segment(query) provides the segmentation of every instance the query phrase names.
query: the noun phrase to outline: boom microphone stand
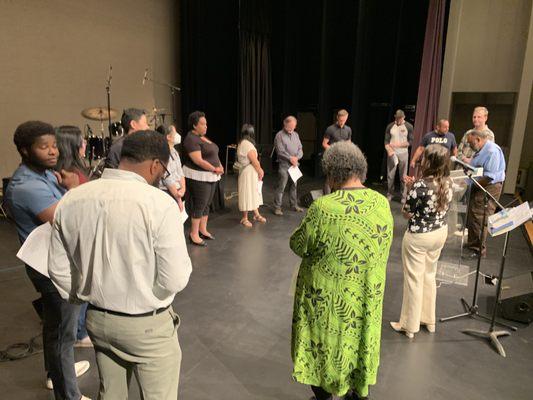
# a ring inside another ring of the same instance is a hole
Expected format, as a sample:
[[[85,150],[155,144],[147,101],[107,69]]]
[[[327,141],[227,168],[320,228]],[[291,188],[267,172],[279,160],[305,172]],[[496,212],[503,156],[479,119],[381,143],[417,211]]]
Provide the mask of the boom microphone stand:
[[[170,90],[172,101],[172,117],[173,123],[176,123],[175,111],[176,105],[176,92],[182,91],[181,90],[181,88],[166,82],[163,82],[150,78],[147,73],[148,69],[146,69],[145,72],[145,76],[143,79],[143,85],[145,81],[149,81],[155,84],[157,84],[169,88]]]
[[[448,317],[440,318],[440,322],[445,322],[464,317],[471,317],[473,318],[478,317],[484,320],[491,322],[491,324],[498,324],[514,331],[518,329],[511,325],[501,322],[495,321],[495,316],[493,311],[493,319],[487,316],[479,313],[478,296],[479,279],[482,255],[480,249],[477,260],[473,298],[471,306],[464,298],[460,299],[466,312]],[[489,196],[502,211],[504,208],[476,179],[472,177],[472,171],[465,170],[465,172],[471,182],[484,192],[484,211],[482,224],[482,228],[480,232],[480,244],[483,240],[483,235],[487,219]],[[498,286],[501,282],[501,276],[498,283]],[[505,245],[504,252],[506,249]]]

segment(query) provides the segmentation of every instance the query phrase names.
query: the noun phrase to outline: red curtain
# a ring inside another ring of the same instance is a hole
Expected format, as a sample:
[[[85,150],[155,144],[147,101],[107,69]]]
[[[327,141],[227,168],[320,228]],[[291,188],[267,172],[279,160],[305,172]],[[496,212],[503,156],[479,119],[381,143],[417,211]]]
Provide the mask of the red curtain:
[[[421,68],[417,101],[412,152],[420,145],[423,135],[433,129],[437,119],[441,82],[444,33],[446,5],[446,0],[430,0],[427,19]],[[409,174],[415,174],[412,169]]]

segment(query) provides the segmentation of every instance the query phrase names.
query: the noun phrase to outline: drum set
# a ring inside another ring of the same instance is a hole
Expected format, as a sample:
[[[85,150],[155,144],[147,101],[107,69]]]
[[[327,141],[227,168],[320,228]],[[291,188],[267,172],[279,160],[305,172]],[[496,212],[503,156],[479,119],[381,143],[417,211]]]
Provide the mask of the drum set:
[[[114,142],[125,134],[125,130],[120,121],[117,121],[119,114],[116,109],[111,108],[111,95],[112,67],[110,64],[106,81],[106,91],[107,103],[106,107],[95,107],[87,108],[81,111],[81,115],[89,121],[99,121],[99,134],[95,134],[89,123],[85,123],[86,157],[89,163],[90,175],[97,174],[102,171],[103,163],[108,153],[109,149]],[[148,123],[154,130],[161,124],[165,124],[165,117],[170,114],[163,108],[157,108],[154,106],[146,116]],[[155,80],[149,76],[149,68],[146,67],[142,81],[142,86],[147,82],[164,86],[170,89],[173,110],[175,110],[175,93],[181,91],[181,88],[168,83]],[[104,130],[104,121],[108,126],[108,135],[106,136]],[[175,121],[175,116],[172,112],[172,117]]]
[[[95,134],[89,123],[85,123],[85,137],[87,144],[86,156],[91,166],[93,161],[105,158],[110,147],[116,140],[124,135],[124,129],[120,121],[110,122],[109,129],[109,135],[105,136],[104,123],[106,122],[116,120],[118,116],[118,111],[114,109],[109,109],[102,107],[93,107],[82,110],[81,115],[85,118],[91,121],[99,121],[99,133]],[[147,115],[148,124],[154,129],[159,125],[165,123],[165,118],[168,114],[164,108],[154,108]]]

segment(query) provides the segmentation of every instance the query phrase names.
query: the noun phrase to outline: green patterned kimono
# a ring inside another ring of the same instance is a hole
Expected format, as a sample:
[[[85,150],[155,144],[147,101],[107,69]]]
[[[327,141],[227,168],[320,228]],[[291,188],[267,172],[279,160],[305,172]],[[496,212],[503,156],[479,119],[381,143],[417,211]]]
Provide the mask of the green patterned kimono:
[[[387,261],[392,240],[393,220],[388,202],[385,197],[369,188],[340,190],[320,198],[313,203],[301,224],[290,239],[290,247],[302,260],[298,276],[294,304],[292,332],[292,357],[294,364],[293,376],[296,381],[309,385],[318,386],[335,395],[344,396],[349,389],[353,389],[361,396],[368,396],[368,385],[375,384],[379,362],[382,310]]]

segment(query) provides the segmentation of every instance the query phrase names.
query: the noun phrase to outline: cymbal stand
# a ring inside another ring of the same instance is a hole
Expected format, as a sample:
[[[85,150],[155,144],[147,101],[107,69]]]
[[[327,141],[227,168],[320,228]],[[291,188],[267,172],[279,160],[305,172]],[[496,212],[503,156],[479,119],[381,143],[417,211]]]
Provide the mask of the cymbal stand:
[[[108,113],[108,130],[109,138],[110,142],[112,140],[111,125],[111,109],[110,94],[111,90],[112,70],[112,65],[109,65],[108,78],[107,76],[106,83],[107,107]],[[107,154],[107,150],[105,147],[105,142],[104,144],[104,154]],[[103,135],[103,122],[102,124],[102,137]]]
[[[176,123],[175,109],[176,105],[176,92],[180,92],[181,88],[174,85],[168,83],[155,80],[147,76],[146,80],[159,85],[164,86],[170,89],[171,96],[172,100],[172,117],[173,123]]]

